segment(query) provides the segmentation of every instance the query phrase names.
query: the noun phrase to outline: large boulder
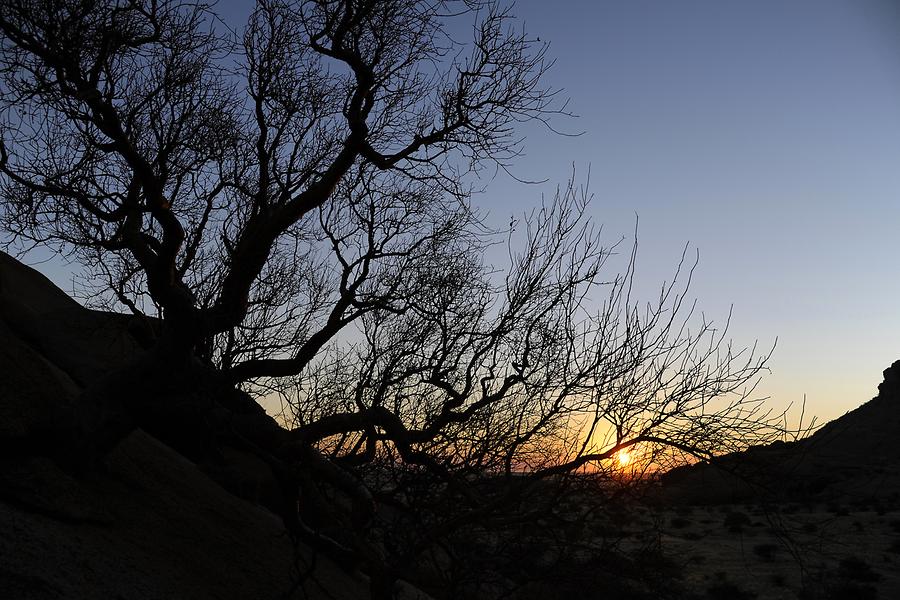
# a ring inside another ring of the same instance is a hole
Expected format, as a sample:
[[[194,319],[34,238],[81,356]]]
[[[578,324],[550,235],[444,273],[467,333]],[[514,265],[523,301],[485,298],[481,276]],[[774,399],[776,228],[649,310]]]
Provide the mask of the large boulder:
[[[137,317],[88,310],[64,294],[41,274],[0,252],[0,532],[0,597],[20,600],[121,598],[130,600],[314,598],[355,599],[368,597],[368,580],[349,565],[342,566],[292,540],[280,518],[260,505],[279,495],[272,472],[264,461],[235,448],[218,448],[219,461],[200,467],[143,430],[133,431],[95,465],[74,467],[58,449],[43,447],[72,430],[71,423],[83,417],[82,395],[86,387],[137,358],[148,330],[158,326]],[[231,402],[233,418],[262,420],[271,430],[270,417],[253,410],[236,411],[239,403]],[[400,585],[397,598],[426,598],[412,587]]]
[[[76,384],[83,387],[131,360],[143,349],[141,343],[146,337],[145,331],[155,325],[147,318],[87,309],[70,298],[39,272],[0,251],[0,318],[17,337],[64,372]]]
[[[232,496],[203,475],[195,465],[140,430],[132,434],[106,458],[105,472],[77,481],[43,460],[35,460],[23,469],[29,478],[28,484],[37,502],[0,502],[0,557],[0,586],[4,597],[25,600],[126,598],[130,600],[182,599],[315,598],[355,599],[367,597],[365,577],[345,571],[323,556],[315,556],[304,546],[292,544],[277,516]]]

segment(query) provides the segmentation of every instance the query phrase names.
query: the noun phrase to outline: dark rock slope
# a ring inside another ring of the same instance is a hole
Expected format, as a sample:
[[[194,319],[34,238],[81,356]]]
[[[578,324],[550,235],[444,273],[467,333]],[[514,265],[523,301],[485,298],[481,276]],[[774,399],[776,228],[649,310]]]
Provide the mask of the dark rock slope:
[[[142,430],[135,431],[111,451],[97,467],[84,473],[61,467],[60,457],[36,448],[31,440],[44,439],[64,421],[78,416],[78,396],[85,385],[139,352],[147,324],[132,317],[84,309],[34,270],[0,252],[0,598],[33,599],[165,599],[366,598],[366,578],[292,543],[279,517],[222,489],[193,463]],[[413,589],[403,594],[415,598]]]

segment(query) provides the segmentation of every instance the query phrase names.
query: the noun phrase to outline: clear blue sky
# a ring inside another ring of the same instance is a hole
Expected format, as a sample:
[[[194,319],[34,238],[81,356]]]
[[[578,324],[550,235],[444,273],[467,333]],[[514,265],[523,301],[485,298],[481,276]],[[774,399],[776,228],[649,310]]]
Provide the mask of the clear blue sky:
[[[519,0],[515,9],[528,31],[551,43],[549,54],[557,60],[548,80],[565,91],[579,119],[557,122],[562,129],[585,132],[577,138],[555,136],[538,128],[528,128],[527,155],[515,164],[514,173],[530,179],[548,179],[547,185],[526,186],[500,175],[477,201],[499,220],[528,209],[568,178],[574,165],[582,175],[592,169],[593,216],[613,239],[631,233],[636,213],[640,218],[639,280],[648,292],[671,275],[686,241],[699,250],[701,259],[692,291],[706,314],[720,320],[734,304],[732,335],[738,344],[779,342],[761,392],[772,396],[775,407],[800,402],[806,393],[809,411],[828,421],[874,396],[883,369],[900,356],[900,11],[895,0],[558,0]],[[218,4],[228,21],[244,17],[247,7],[233,0]]]
[[[706,314],[720,320],[734,304],[732,331],[736,343],[779,343],[761,391],[781,406],[807,398],[807,409],[827,421],[873,397],[884,368],[900,356],[900,3],[889,0],[679,0],[614,0],[554,2],[520,0],[515,8],[528,30],[548,42],[556,63],[549,80],[566,91],[579,118],[559,125],[585,134],[573,140],[529,129],[528,153],[513,170],[522,177],[550,179],[546,186],[529,187],[499,178],[480,201],[491,210],[508,213],[534,202],[566,179],[574,164],[583,174],[590,165],[595,217],[612,236],[630,233],[636,212],[640,219],[638,276],[648,290],[671,274],[685,242],[700,250],[700,263],[692,290]]]

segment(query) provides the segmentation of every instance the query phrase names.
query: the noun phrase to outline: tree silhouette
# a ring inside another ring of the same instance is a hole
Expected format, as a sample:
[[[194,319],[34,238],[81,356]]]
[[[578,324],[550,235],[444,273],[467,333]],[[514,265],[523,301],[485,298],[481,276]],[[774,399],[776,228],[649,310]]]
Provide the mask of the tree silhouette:
[[[695,319],[676,278],[647,306],[631,299],[634,255],[621,274],[607,277],[603,269],[618,246],[606,247],[584,212],[589,196],[572,183],[509,233],[509,268],[499,273],[486,263],[485,251],[499,241],[468,202],[471,184],[485,166],[507,167],[521,150],[516,125],[565,111],[543,80],[546,49],[513,27],[508,9],[488,1],[356,0],[259,1],[241,36],[233,34],[207,6],[171,0],[46,1],[7,0],[0,7],[2,42],[2,224],[14,241],[45,244],[71,254],[85,266],[98,301],[112,302],[148,320],[153,333],[146,355],[85,389],[74,439],[92,452],[103,451],[136,427],[144,427],[190,454],[201,436],[251,452],[270,464],[285,496],[279,510],[292,532],[335,556],[354,560],[371,576],[374,596],[390,597],[393,582],[433,560],[448,574],[461,552],[447,540],[482,535],[502,519],[558,514],[561,491],[613,473],[610,460],[626,447],[661,461],[666,451],[703,457],[765,439],[777,430],[749,393],[768,356],[732,350],[723,329]],[[250,395],[281,394],[295,420],[285,429],[263,414]],[[453,22],[473,25],[469,44],[457,42]]]

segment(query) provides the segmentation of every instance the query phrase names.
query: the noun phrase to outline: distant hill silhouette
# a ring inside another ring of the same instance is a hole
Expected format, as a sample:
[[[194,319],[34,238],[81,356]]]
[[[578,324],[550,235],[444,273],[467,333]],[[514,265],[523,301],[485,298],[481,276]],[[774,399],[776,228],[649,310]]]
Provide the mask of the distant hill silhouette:
[[[837,419],[826,424],[809,437],[794,442],[778,443],[716,458],[710,463],[678,468],[663,478],[663,498],[672,501],[707,503],[765,500],[824,501],[840,500],[861,503],[877,503],[900,506],[900,445],[897,441],[900,430],[900,361],[896,361],[885,372],[876,397]]]
[[[101,468],[82,474],[67,468],[51,448],[35,447],[33,440],[62,429],[60,423],[82,418],[77,399],[87,384],[137,355],[152,323],[135,317],[85,309],[39,273],[0,251],[0,532],[0,597],[20,600],[64,598],[92,599],[123,598],[134,600],[169,598],[214,599],[297,598],[366,598],[368,586],[364,576],[318,555],[314,562],[308,548],[293,545],[280,519],[255,503],[267,481],[264,470],[239,452],[226,449],[217,465],[196,465],[140,429],[129,436],[104,458]],[[419,591],[406,587],[403,598],[425,598]]]

